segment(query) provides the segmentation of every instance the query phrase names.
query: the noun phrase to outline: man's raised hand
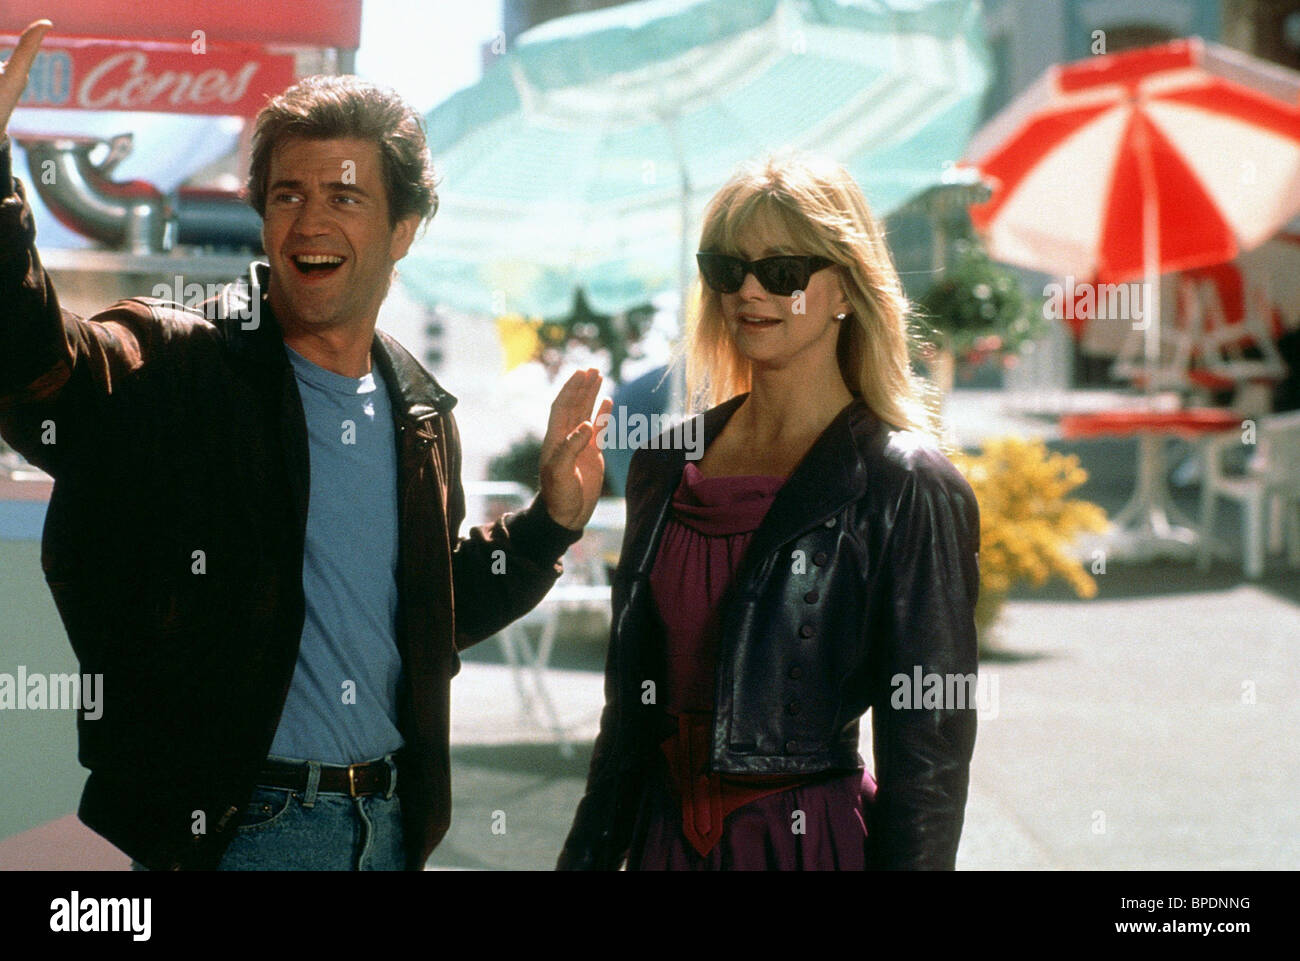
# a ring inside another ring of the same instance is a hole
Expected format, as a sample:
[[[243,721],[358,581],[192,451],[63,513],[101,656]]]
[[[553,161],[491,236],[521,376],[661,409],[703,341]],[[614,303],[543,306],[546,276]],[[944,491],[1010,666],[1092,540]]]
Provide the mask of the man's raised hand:
[[[26,86],[29,73],[42,39],[53,24],[48,20],[38,20],[29,25],[24,31],[15,50],[0,71],[0,138],[6,134],[8,122]]]
[[[593,420],[589,419],[602,380],[596,369],[575,372],[560,390],[551,407],[546,435],[543,441],[539,467],[541,494],[548,513],[555,522],[572,530],[581,530],[590,518],[599,498],[604,476],[604,460],[597,443],[597,434],[612,410],[612,401],[606,398]]]

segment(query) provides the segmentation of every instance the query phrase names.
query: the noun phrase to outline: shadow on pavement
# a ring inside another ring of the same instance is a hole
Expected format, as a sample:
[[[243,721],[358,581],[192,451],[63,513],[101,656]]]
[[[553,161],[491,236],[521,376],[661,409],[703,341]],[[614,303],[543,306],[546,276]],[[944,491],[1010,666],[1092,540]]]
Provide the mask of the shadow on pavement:
[[[557,640],[548,665],[552,669],[603,672],[608,638],[608,626],[597,627],[589,623],[562,625],[557,634]],[[503,665],[507,663],[500,640],[493,637],[461,652],[461,658],[466,663]],[[535,638],[530,638],[530,643],[535,643]]]
[[[1142,564],[1110,561],[1105,572],[1094,577],[1098,587],[1097,600],[1203,593],[1222,593],[1244,585],[1252,586],[1300,606],[1300,572],[1288,570],[1282,560],[1272,557],[1267,576],[1252,582],[1243,576],[1240,565],[1217,559],[1208,572],[1201,573],[1192,561],[1154,561]],[[1060,580],[1052,580],[1038,589],[1022,584],[1009,593],[1009,599],[1018,602],[1040,601],[1056,603],[1075,600],[1087,604],[1087,599],[1079,598],[1069,586]]]
[[[452,765],[465,765],[484,770],[497,770],[515,772],[526,772],[531,776],[542,778],[586,778],[591,759],[592,746],[589,742],[573,743],[573,757],[564,758],[555,743],[518,743],[495,745],[478,745],[451,746]]]
[[[452,746],[453,815],[450,831],[427,863],[430,869],[552,871],[584,790],[591,753],[590,743],[576,743],[573,758],[563,758],[556,744],[512,743],[496,745]]]
[[[1042,651],[1018,651],[999,648],[995,640],[991,645],[986,647],[982,646],[979,651],[979,661],[981,665],[992,663],[1019,663],[1039,661],[1056,657],[1054,653]]]

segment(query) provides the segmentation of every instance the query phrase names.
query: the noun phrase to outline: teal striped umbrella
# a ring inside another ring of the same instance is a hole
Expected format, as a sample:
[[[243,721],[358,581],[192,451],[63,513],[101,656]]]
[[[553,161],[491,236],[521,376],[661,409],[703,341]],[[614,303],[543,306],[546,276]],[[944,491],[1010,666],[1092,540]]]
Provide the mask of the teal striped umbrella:
[[[612,314],[687,285],[703,208],[740,162],[786,146],[819,152],[840,161],[852,172],[880,217],[938,181],[946,165],[960,157],[976,124],[990,69],[977,0],[647,0],[550,21],[528,31],[472,85],[428,113],[427,129],[440,180],[441,209],[400,270],[405,284],[426,301],[476,313],[555,317],[570,311],[579,287],[595,311]]]

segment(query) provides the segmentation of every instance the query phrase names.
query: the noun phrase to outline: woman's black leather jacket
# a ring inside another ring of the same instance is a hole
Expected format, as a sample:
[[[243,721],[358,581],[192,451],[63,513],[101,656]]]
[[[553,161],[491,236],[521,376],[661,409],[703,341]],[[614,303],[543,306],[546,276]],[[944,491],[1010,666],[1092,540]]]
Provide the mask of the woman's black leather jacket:
[[[722,603],[711,755],[712,771],[739,774],[807,773],[860,768],[859,718],[873,709],[873,749],[878,792],[869,813],[868,864],[882,869],[952,869],[961,830],[976,727],[974,692],[977,652],[974,611],[978,589],[979,509],[969,484],[938,449],[915,434],[888,427],[858,398],[839,413],[780,489]],[[686,458],[686,432],[635,453],[628,480],[626,533],[613,587],[613,624],[606,671],[606,700],[586,790],[558,863],[560,869],[617,869],[623,862],[646,777],[653,771],[659,743],[669,733],[660,704],[665,672],[662,631],[650,594],[649,576]],[[706,448],[745,398],[743,394],[699,416]],[[917,683],[941,697],[923,702]]]

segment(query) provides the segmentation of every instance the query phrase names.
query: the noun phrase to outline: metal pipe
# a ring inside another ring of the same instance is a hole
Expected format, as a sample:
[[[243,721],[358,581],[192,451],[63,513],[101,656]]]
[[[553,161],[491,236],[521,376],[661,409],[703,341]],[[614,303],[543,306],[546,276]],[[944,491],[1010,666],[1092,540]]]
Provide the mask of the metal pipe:
[[[173,239],[171,227],[172,212],[163,194],[154,186],[144,181],[115,182],[109,178],[113,168],[130,152],[133,138],[129,133],[108,139],[66,136],[19,138],[18,142],[26,152],[37,191],[52,213],[65,225],[111,247],[142,254],[170,249]],[[96,161],[91,158],[101,148],[107,149],[103,159]]]

